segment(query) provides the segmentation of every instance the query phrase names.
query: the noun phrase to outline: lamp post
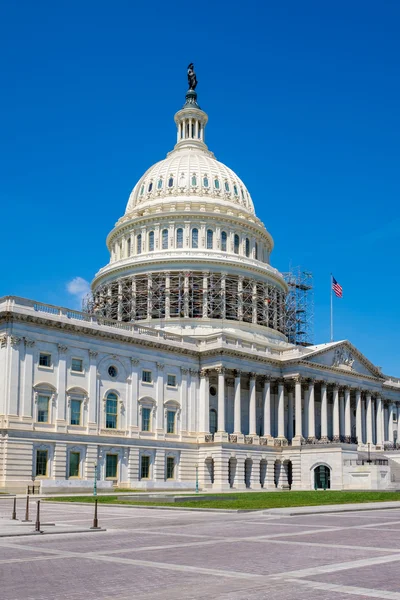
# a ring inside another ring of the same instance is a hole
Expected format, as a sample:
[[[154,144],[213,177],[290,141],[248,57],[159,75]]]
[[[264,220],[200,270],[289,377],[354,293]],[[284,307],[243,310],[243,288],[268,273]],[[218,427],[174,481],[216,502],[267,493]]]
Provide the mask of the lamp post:
[[[198,471],[199,467],[198,463],[195,464],[196,474],[196,489],[195,487],[196,494],[199,493],[199,488]]]
[[[94,465],[94,477],[93,492],[93,496],[97,496],[97,462],[95,462]]]

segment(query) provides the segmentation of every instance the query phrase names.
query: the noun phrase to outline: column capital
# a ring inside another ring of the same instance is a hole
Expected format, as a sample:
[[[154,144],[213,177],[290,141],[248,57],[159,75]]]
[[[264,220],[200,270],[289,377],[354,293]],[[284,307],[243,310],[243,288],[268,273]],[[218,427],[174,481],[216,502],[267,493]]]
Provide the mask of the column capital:
[[[130,358],[132,366],[136,366],[139,365],[139,359],[135,357],[132,357]]]
[[[252,379],[256,380],[257,374],[256,372],[250,372],[249,374],[249,378]]]
[[[194,376],[198,376],[200,375],[200,371],[196,369],[189,369],[190,375]]]
[[[209,377],[209,370],[207,369],[201,369],[199,373],[200,377],[203,378]]]
[[[305,378],[299,374],[296,374],[292,379],[293,382],[296,383],[303,383],[305,380]]]
[[[33,347],[35,343],[35,341],[31,339],[24,337],[24,343],[26,347]]]
[[[64,345],[60,344],[58,344],[58,348],[59,354],[63,354],[67,352],[68,351],[68,347]]]
[[[181,374],[183,375],[187,375],[189,371],[189,369],[184,367],[180,367]]]
[[[215,370],[219,375],[222,374],[222,375],[226,373],[226,368],[222,366],[219,366],[215,368]]]
[[[165,365],[163,363],[157,362],[156,365],[159,370],[163,370]]]
[[[240,370],[235,370],[233,371],[235,378],[240,378],[242,373],[242,371]]]

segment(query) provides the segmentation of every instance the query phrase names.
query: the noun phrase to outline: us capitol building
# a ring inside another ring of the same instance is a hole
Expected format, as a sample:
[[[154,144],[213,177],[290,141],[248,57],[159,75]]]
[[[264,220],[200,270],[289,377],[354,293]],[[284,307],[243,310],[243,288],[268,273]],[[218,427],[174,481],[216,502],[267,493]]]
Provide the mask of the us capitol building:
[[[34,481],[43,491],[90,490],[97,472],[98,488],[194,489],[197,477],[201,489],[388,489],[400,488],[400,452],[396,451],[400,405],[400,379],[385,375],[346,340],[306,347],[289,343],[285,334],[285,298],[288,288],[283,276],[269,263],[274,241],[255,213],[253,201],[244,183],[231,169],[216,160],[204,141],[208,116],[197,103],[196,76],[189,65],[189,88],[183,108],[176,113],[177,139],[173,150],[139,179],[130,196],[124,213],[106,239],[111,259],[93,278],[91,299],[84,313],[13,296],[0,298],[0,490],[21,491]]]

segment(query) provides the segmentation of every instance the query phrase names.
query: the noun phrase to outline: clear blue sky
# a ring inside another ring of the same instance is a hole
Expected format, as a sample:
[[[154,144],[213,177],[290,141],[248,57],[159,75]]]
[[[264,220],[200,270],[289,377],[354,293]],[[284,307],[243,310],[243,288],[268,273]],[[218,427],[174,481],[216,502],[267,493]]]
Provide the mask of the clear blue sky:
[[[67,292],[67,283],[79,276],[90,281],[97,270],[109,260],[104,238],[123,213],[129,193],[142,173],[170,150],[175,142],[174,112],[182,106],[186,89],[186,65],[192,60],[197,68],[199,103],[210,114],[206,140],[218,158],[236,171],[249,187],[259,215],[276,241],[271,264],[286,271],[290,262],[313,272],[315,283],[315,342],[329,341],[329,291],[331,270],[344,289],[344,299],[335,301],[335,339],[347,338],[385,372],[400,376],[399,274],[400,56],[400,5],[398,1],[339,0],[329,3],[319,1],[199,2],[66,1],[3,0],[0,6],[0,192],[1,214],[0,295],[18,295],[58,304],[76,306],[77,298]]]

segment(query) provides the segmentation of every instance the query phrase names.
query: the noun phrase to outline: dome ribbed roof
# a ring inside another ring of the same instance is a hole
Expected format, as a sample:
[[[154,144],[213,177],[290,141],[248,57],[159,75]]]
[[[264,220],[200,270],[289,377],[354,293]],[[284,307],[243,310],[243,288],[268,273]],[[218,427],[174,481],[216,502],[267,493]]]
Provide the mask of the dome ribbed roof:
[[[167,198],[168,199],[193,196],[221,200],[240,206],[251,214],[255,214],[252,200],[246,187],[240,178],[229,168],[215,159],[212,153],[201,148],[184,146],[173,151],[163,160],[150,167],[137,183],[130,196],[125,213],[131,212],[134,208],[151,200]]]

